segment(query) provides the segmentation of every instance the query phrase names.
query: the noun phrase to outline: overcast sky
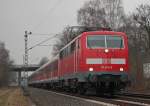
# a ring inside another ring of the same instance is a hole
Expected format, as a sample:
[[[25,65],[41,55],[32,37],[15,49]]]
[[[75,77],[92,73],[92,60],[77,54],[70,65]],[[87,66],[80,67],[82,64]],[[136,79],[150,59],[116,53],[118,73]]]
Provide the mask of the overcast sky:
[[[11,58],[15,61],[16,64],[22,64],[22,59],[24,52],[24,31],[26,30],[31,31],[34,33],[45,34],[56,33],[60,33],[66,25],[77,25],[76,20],[77,12],[79,8],[83,6],[84,2],[89,0],[0,0],[0,41],[2,41],[6,44],[6,48],[10,51]],[[29,57],[29,62],[32,63],[38,63],[42,57],[46,56],[50,58],[51,56],[51,52],[52,48],[50,47],[37,47],[29,51],[30,56]],[[123,0],[125,11],[127,14],[132,13],[139,4],[144,3],[150,4],[150,0]],[[29,38],[29,47],[30,47],[39,42],[49,37],[47,36],[35,36],[31,35]],[[54,44],[54,39],[52,42],[52,40],[46,43],[47,44]]]

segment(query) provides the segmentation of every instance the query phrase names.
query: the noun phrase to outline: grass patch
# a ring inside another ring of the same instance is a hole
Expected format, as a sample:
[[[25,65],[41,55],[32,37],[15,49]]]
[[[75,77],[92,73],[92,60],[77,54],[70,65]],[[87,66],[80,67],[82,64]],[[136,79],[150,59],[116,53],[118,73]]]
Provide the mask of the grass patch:
[[[0,106],[5,106],[9,96],[9,93],[7,93],[5,94],[0,96]]]

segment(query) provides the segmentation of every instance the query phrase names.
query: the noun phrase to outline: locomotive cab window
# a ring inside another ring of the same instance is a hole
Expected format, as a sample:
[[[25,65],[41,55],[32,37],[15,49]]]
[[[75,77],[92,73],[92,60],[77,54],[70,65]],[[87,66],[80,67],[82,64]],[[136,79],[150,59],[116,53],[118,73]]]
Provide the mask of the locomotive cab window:
[[[90,48],[123,48],[124,46],[123,42],[123,38],[120,36],[114,36],[110,35],[112,36],[106,35],[90,35],[92,36],[88,36],[87,39],[87,47]]]
[[[105,36],[88,36],[87,39],[87,44],[88,48],[104,48],[105,46]]]
[[[123,48],[123,41],[122,37],[118,36],[108,36],[106,37],[107,43],[107,48]]]

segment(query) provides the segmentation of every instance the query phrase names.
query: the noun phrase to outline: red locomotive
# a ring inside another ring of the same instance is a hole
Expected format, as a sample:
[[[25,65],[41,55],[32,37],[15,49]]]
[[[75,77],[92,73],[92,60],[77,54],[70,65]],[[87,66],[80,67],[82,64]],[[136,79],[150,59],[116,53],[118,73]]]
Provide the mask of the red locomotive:
[[[59,53],[54,60],[46,64],[40,68],[37,72],[30,76],[29,85],[39,87],[41,86],[49,88],[56,88],[67,89],[71,91],[77,92],[77,91],[83,94],[90,88],[94,88],[98,93],[102,92],[103,93],[113,93],[119,91],[127,86],[128,80],[129,82],[128,75],[129,71],[128,62],[128,48],[127,37],[125,33],[106,30],[102,30],[98,31],[91,31],[83,32],[64,47],[61,49]]]

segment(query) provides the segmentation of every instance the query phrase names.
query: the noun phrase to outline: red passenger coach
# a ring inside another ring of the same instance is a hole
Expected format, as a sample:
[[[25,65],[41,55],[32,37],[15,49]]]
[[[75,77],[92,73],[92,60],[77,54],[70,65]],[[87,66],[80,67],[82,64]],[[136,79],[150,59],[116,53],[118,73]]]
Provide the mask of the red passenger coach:
[[[47,79],[43,80],[43,83],[46,82],[46,86],[53,86],[58,87],[64,89],[69,89],[73,91],[78,91],[81,93],[85,93],[89,88],[93,88],[98,92],[109,93],[113,93],[119,91],[127,86],[129,69],[128,64],[128,48],[127,37],[125,33],[103,30],[99,30],[101,31],[87,31],[82,33],[71,41],[70,43],[60,50],[58,57],[57,63],[55,63],[55,69],[48,70],[50,69],[50,67],[53,67],[52,62],[46,65],[45,65],[43,69],[47,69],[47,71],[43,71],[43,73],[53,73],[53,75],[48,76]],[[31,77],[30,85],[34,85],[35,83],[34,84]],[[45,67],[50,66],[49,68]],[[41,75],[43,74],[38,74]]]

